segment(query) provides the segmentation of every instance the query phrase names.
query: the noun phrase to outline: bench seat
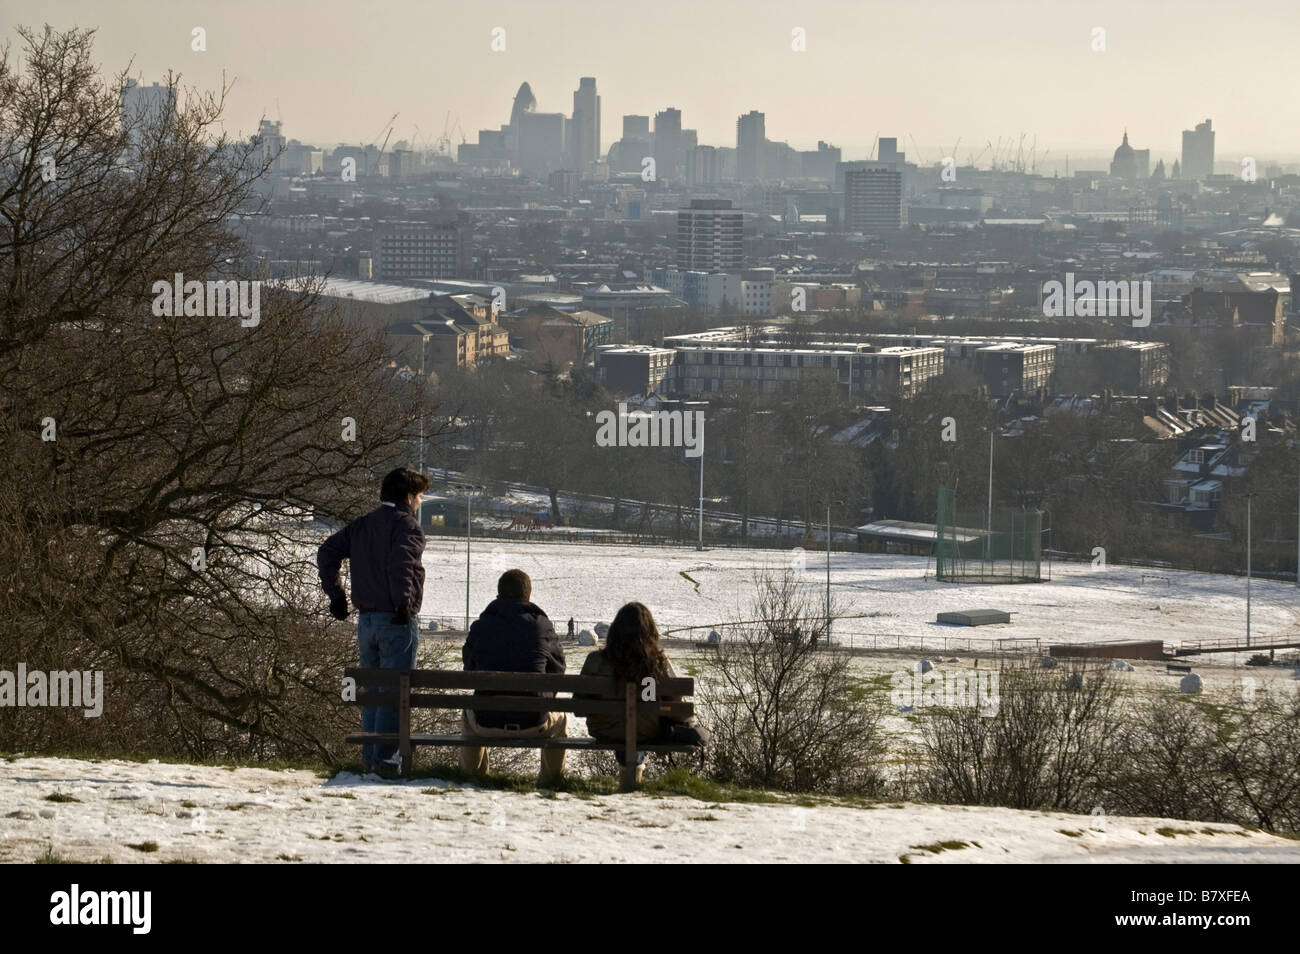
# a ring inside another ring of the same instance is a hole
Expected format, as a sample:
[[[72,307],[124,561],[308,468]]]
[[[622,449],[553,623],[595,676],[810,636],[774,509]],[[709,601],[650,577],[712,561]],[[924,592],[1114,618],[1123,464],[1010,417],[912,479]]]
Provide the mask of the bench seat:
[[[412,745],[421,745],[451,747],[538,748],[621,751],[627,747],[625,743],[578,737],[536,738],[509,738],[411,733],[409,738]],[[636,746],[637,752],[675,753],[699,751],[699,747],[694,744],[642,742],[638,741]],[[399,733],[357,733],[347,736],[346,743],[353,744],[400,743]]]

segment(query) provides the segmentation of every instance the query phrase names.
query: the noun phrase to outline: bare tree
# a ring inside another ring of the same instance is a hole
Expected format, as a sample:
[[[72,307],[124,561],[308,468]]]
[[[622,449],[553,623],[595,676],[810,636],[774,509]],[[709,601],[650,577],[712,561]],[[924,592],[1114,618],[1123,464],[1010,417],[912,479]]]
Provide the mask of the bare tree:
[[[350,630],[325,619],[311,557],[323,530],[313,519],[354,516],[374,502],[379,474],[408,453],[423,384],[394,374],[378,333],[354,329],[324,304],[317,283],[261,287],[257,322],[230,316],[159,314],[155,282],[224,279],[250,281],[231,216],[258,208],[253,182],[266,170],[260,145],[215,135],[223,96],[190,91],[182,110],[120,120],[120,77],[105,83],[91,64],[92,32],[47,29],[42,34],[20,29],[27,61],[21,73],[6,52],[0,63],[0,323],[0,517],[9,540],[0,555],[0,655],[45,668],[105,669],[107,700],[99,721],[47,711],[41,724],[0,726],[0,746],[80,745],[88,740],[201,755],[329,754],[354,716],[339,701],[340,666],[352,656]]]
[[[950,803],[996,805],[1028,809],[1089,810],[1096,801],[1096,782],[1111,759],[1112,742],[1119,720],[1117,688],[1106,669],[1080,662],[1056,669],[1002,667],[999,672],[996,715],[973,706],[944,706],[925,708],[921,720],[922,740],[930,762],[921,787],[930,800]]]

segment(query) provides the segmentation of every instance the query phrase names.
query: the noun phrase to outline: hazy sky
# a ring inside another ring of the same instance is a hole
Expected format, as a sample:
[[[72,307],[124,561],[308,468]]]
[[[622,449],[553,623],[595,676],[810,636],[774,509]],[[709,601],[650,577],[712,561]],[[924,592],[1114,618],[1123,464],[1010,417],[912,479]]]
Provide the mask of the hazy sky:
[[[1300,0],[786,0],[606,0],[602,2],[543,0],[165,0],[45,0],[19,15],[10,2],[0,14],[4,37],[12,40],[14,24],[97,27],[96,57],[109,73],[134,60],[132,74],[152,83],[171,68],[183,73],[182,85],[219,86],[223,71],[235,84],[228,100],[227,129],[250,133],[261,116],[283,119],[285,135],[311,143],[370,142],[394,112],[400,113],[392,139],[441,136],[448,110],[474,142],[478,129],[506,123],[513,95],[522,81],[530,81],[541,111],[570,113],[579,76],[595,75],[602,100],[602,152],[620,135],[622,113],[649,114],[676,105],[704,144],[735,146],[735,117],[756,107],[766,113],[767,137],[812,149],[820,137],[844,148],[846,159],[865,156],[877,134],[898,137],[912,159],[934,161],[961,136],[960,161],[1001,137],[1051,150],[1050,160],[1110,153],[1127,127],[1134,147],[1151,149],[1153,161],[1178,157],[1181,131],[1210,116],[1218,133],[1215,157],[1300,158]],[[191,51],[192,28],[206,28],[207,52]],[[805,29],[807,52],[791,51],[791,30]],[[490,51],[494,27],[505,28],[506,51]],[[1094,27],[1105,29],[1105,52],[1092,52]]]

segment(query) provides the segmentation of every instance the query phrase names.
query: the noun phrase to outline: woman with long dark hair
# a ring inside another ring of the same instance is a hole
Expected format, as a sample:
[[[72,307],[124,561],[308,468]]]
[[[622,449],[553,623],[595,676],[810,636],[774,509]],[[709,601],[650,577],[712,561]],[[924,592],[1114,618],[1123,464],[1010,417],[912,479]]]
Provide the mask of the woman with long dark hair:
[[[659,634],[650,610],[640,602],[629,602],[620,608],[609,628],[604,649],[592,652],[586,659],[581,674],[587,676],[603,676],[639,683],[648,676],[658,680],[676,677],[676,673],[661,647]],[[665,725],[659,716],[643,712],[638,715],[637,741],[650,741],[673,737],[673,741],[707,742],[707,735],[691,722]],[[620,711],[616,713],[593,713],[587,717],[588,732],[595,738],[605,741],[622,742],[625,736],[625,715]],[[680,701],[677,696],[660,692],[658,701],[669,702]],[[637,775],[639,781],[645,753],[639,751]],[[616,752],[616,758],[623,764],[623,752]]]

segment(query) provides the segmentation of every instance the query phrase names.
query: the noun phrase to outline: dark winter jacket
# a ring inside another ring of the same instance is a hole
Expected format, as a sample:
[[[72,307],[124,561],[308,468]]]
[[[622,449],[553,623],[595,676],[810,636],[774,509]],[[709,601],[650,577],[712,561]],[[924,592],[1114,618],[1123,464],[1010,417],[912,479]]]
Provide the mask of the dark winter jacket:
[[[462,651],[464,670],[470,671],[531,672],[561,674],[565,673],[565,656],[552,624],[543,610],[529,601],[499,598],[491,602],[471,627]],[[521,728],[535,727],[541,723],[543,714],[536,712],[502,712],[481,710],[474,713],[475,721],[481,726],[498,728],[516,724]],[[498,695],[503,693],[484,690],[475,695]],[[547,692],[537,696],[550,697],[555,694]]]
[[[394,613],[404,607],[410,615],[418,615],[422,604],[425,573],[421,560],[425,545],[424,536],[416,517],[405,503],[386,504],[355,520],[328,538],[317,551],[317,564],[323,589],[332,598],[343,591],[339,578],[341,563],[346,558],[350,563],[352,602],[359,611]]]

